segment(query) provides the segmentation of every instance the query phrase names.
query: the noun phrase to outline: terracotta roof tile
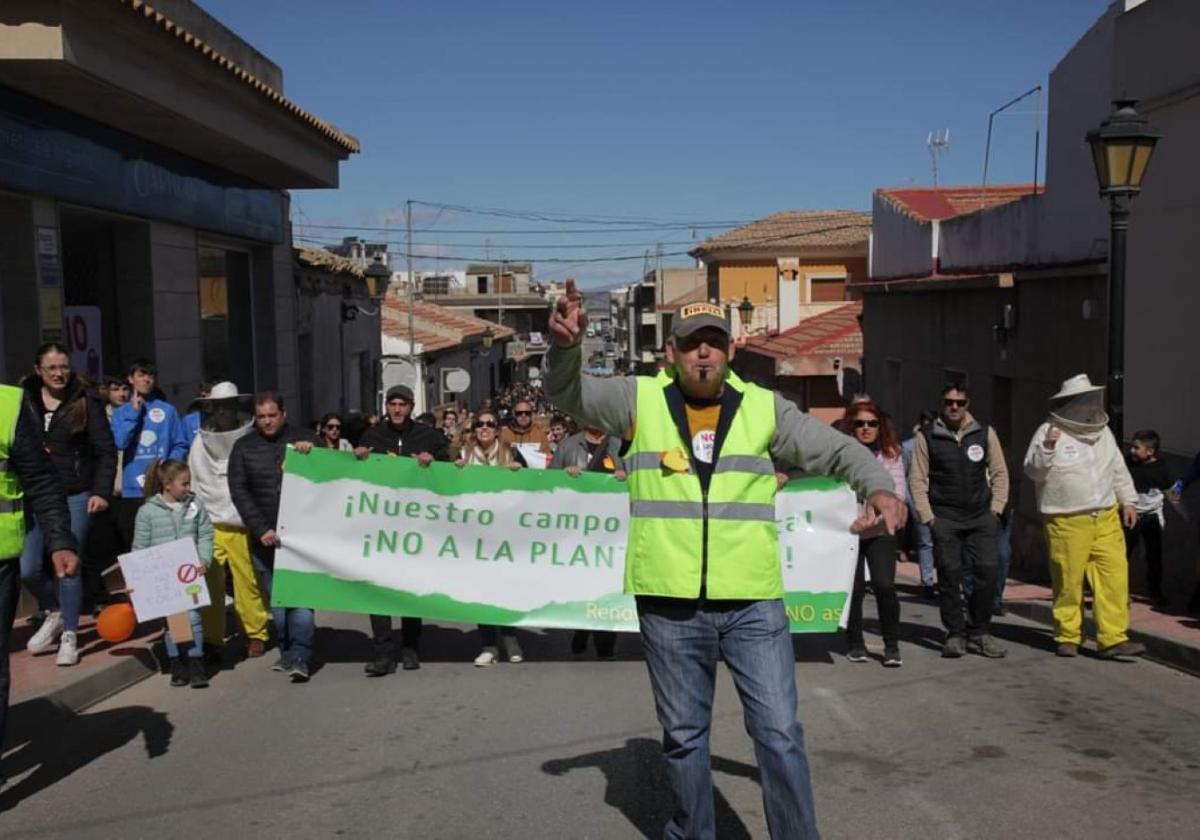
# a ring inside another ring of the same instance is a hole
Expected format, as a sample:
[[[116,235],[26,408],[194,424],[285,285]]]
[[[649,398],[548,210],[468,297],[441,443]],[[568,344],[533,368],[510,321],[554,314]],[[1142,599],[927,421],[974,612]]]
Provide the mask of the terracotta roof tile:
[[[792,359],[803,356],[860,356],[863,349],[862,331],[858,319],[862,311],[862,301],[856,301],[804,320],[797,326],[772,335],[750,337],[738,352],[749,352],[779,360]]]
[[[362,267],[351,260],[341,257],[321,248],[302,247],[293,247],[294,255],[301,264],[309,267],[327,270],[333,273],[347,274],[360,278],[364,277],[364,271]]]
[[[1013,185],[940,187],[920,188],[883,188],[876,190],[876,194],[900,211],[921,222],[942,220],[1013,202],[1034,193],[1034,184],[1017,184]],[[1039,185],[1037,192],[1043,192],[1044,188]]]
[[[726,249],[756,248],[760,250],[777,251],[782,255],[799,248],[823,248],[865,245],[871,230],[871,214],[847,210],[825,211],[784,211],[707,239],[690,252],[695,257]]]
[[[496,341],[512,338],[516,333],[511,328],[434,304],[418,301],[413,308],[414,336],[426,352],[434,352],[459,345],[468,337],[480,336],[490,328]],[[385,335],[404,340],[408,339],[408,301],[400,297],[391,297],[384,300],[381,324],[382,331]]]
[[[361,151],[361,144],[356,138],[305,110],[279,92],[178,24],[144,0],[118,0],[123,6],[193,50],[245,84],[273,103],[302,121],[351,154]]]

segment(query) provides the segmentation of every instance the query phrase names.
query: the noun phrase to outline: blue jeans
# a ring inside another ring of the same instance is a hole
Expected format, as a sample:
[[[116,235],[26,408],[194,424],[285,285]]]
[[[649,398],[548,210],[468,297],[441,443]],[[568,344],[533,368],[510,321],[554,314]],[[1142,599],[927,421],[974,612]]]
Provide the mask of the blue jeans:
[[[203,643],[203,629],[201,611],[196,608],[188,611],[192,634],[192,645],[188,652],[188,657],[192,659],[202,659],[204,650]],[[172,659],[180,657],[180,651],[168,630],[164,635],[163,639],[168,656]]]
[[[27,518],[27,532],[20,560],[20,579],[36,600],[40,609],[45,610],[61,609],[65,631],[77,632],[83,592],[82,581],[78,571],[74,576],[55,579],[48,573],[43,535],[35,517],[31,512]],[[91,493],[86,491],[66,497],[70,518],[70,526],[79,548],[81,570],[83,560],[82,556],[90,521],[86,506]]]
[[[309,663],[311,656],[315,631],[315,612],[308,608],[279,607],[271,606],[270,610],[282,659],[287,663]],[[251,550],[253,565],[259,575],[264,598],[270,606],[272,595],[274,550],[266,548],[251,537]]]
[[[1011,562],[1012,551],[1011,546],[1011,532],[1013,515],[1011,514],[1002,522],[998,538],[998,573],[994,603],[996,607],[1002,606],[1004,591]]]
[[[676,810],[664,833],[666,838],[715,838],[715,824],[709,743],[717,657],[725,660],[743,704],[745,726],[754,743],[768,828],[773,838],[819,838],[802,728],[796,717],[795,662],[788,620],[782,601],[718,602],[638,598],[641,634],[658,716],[663,729],[663,749],[669,777],[676,799]]]
[[[913,533],[919,566],[921,583],[924,586],[935,586],[935,566],[933,550],[933,539],[929,526],[921,523],[914,504],[910,500],[908,505],[910,520],[913,525]]]

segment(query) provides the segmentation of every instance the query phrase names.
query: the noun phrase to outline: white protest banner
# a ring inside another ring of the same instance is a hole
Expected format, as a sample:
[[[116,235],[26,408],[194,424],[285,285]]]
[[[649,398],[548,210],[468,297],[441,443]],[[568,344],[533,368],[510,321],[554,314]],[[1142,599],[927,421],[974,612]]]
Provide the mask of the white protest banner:
[[[308,454],[287,453],[278,530],[283,544],[275,558],[273,600],[275,605],[517,626],[635,631],[638,626],[633,598],[622,593],[629,506],[626,485],[607,475],[586,473],[575,479],[558,470],[512,470],[490,467],[419,466],[414,459],[374,456],[361,462],[347,453],[315,450]],[[824,477],[794,481],[778,495],[777,514],[786,604],[794,632],[833,632],[840,626],[851,586],[859,541],[848,530],[856,514],[855,496],[844,484]]]
[[[118,559],[126,585],[131,591],[132,604],[139,622],[163,617],[210,605],[208,586],[201,571],[195,544],[189,537],[120,555]]]

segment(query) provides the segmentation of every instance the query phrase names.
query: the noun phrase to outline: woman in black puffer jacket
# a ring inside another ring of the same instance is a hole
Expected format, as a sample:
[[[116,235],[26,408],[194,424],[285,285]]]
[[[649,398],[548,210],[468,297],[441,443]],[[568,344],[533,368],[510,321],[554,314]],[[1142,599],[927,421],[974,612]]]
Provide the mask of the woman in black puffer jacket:
[[[35,374],[21,382],[25,392],[24,409],[32,415],[43,434],[41,443],[53,462],[68,503],[72,531],[81,549],[85,544],[90,516],[108,508],[116,470],[116,449],[103,404],[85,391],[82,381],[71,371],[69,355],[64,347],[53,342],[40,347],[35,358]],[[27,516],[27,535],[20,563],[21,579],[45,613],[43,622],[26,647],[33,653],[46,652],[59,642],[57,664],[66,666],[78,663],[77,630],[82,597],[82,582],[78,574],[56,580],[47,573],[43,538],[35,516]]]

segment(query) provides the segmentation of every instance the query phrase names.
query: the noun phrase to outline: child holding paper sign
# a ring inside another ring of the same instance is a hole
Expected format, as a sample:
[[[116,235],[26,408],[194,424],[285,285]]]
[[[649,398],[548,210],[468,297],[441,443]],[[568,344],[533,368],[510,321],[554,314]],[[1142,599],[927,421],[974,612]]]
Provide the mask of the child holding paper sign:
[[[204,579],[213,557],[213,525],[203,506],[191,491],[191,477],[187,462],[172,459],[153,461],[146,470],[145,502],[137,512],[132,549],[138,550],[189,537],[195,540],[199,561],[196,585],[206,585]],[[164,634],[164,642],[171,661],[171,685],[178,687],[189,685],[195,689],[208,686],[208,677],[203,664],[203,632],[200,609],[188,610],[192,633],[192,645],[185,661],[169,630]]]

